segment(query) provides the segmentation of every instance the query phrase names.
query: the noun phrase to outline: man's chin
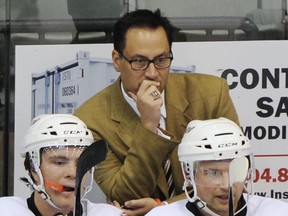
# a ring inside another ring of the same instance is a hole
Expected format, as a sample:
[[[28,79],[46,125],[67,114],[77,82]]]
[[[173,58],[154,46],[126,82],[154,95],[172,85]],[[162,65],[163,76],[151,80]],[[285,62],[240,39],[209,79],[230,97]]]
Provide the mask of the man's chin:
[[[210,210],[219,215],[223,216],[228,215],[229,207],[229,205],[227,204],[220,203],[215,205],[211,205],[214,206],[214,208],[212,208],[209,206],[207,206]],[[216,206],[216,209],[215,207]]]

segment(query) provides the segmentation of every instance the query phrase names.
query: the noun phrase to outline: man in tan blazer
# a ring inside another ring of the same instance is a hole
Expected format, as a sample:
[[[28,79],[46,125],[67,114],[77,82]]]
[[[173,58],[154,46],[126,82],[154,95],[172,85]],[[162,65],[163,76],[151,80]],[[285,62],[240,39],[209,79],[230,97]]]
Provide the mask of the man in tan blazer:
[[[221,117],[225,117],[239,124],[236,112],[229,94],[228,86],[225,80],[217,77],[201,74],[170,74],[169,69],[173,56],[171,49],[172,44],[173,28],[168,19],[162,16],[159,10],[152,12],[148,10],[139,10],[125,14],[114,26],[114,48],[112,55],[114,67],[120,74],[117,81],[94,96],[77,109],[75,115],[84,121],[92,132],[95,140],[105,139],[110,147],[106,160],[97,166],[95,173],[95,179],[109,200],[120,203],[128,215],[143,215],[156,206],[159,200],[169,202],[175,199],[179,199],[178,195],[182,194],[183,177],[177,155],[177,147],[185,131],[187,124],[193,119],[211,119]],[[172,200],[168,192],[168,185],[163,167],[170,158],[174,188],[174,196]]]

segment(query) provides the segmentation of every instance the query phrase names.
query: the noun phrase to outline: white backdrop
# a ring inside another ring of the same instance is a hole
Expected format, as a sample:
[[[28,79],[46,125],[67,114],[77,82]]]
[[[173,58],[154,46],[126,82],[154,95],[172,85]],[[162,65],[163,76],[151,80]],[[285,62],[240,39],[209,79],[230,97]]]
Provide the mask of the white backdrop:
[[[288,46],[288,41],[243,41],[239,42],[208,42],[174,43],[173,48],[174,59],[173,66],[180,66],[195,65],[196,72],[225,77],[230,87],[230,93],[240,118],[240,122],[244,132],[250,138],[256,158],[256,165],[255,190],[258,194],[283,200],[288,202],[288,148],[287,141],[288,99],[287,95],[288,81],[288,63],[286,54]],[[78,51],[88,51],[91,57],[102,58],[111,58],[112,44],[106,44],[73,45],[16,46],[16,85],[15,108],[15,154],[14,193],[18,196],[26,196],[30,193],[23,183],[19,182],[19,177],[24,175],[23,160],[20,156],[21,142],[31,120],[31,74],[45,71],[45,70],[75,59]]]

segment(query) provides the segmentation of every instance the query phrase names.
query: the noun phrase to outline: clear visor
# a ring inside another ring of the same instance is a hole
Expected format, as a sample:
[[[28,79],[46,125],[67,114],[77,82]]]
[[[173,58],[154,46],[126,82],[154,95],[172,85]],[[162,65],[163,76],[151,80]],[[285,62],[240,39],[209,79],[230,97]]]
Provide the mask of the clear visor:
[[[229,187],[233,184],[245,184],[250,178],[248,170],[249,165],[247,157],[242,157],[233,159],[216,161],[198,161],[194,163],[193,171],[193,178],[196,185],[202,185],[214,187],[217,186],[225,186]],[[189,175],[186,177],[191,180],[191,176]],[[189,172],[189,170],[186,170],[187,175]]]

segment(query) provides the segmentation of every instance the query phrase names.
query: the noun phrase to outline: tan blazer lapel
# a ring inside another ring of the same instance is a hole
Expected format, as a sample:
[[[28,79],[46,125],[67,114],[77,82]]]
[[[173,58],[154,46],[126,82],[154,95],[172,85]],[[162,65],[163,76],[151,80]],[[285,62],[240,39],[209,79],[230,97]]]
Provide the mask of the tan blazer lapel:
[[[118,78],[118,79],[113,85],[113,87],[110,95],[111,101],[111,119],[119,123],[118,126],[118,131],[116,131],[116,132],[123,142],[123,144],[126,144],[129,148],[131,145],[132,135],[139,121],[139,117],[138,116],[131,107],[125,100],[123,95],[122,94],[120,86],[120,78]]]
[[[172,75],[171,73],[167,82],[167,86],[165,90],[165,96],[167,116],[166,123],[166,129],[177,136],[173,138],[177,140],[180,142],[185,131],[187,123],[188,122],[192,120],[192,117],[186,114],[185,112],[190,104],[184,96],[185,92],[182,88],[185,84],[175,79],[174,80]],[[180,93],[183,92],[183,94]]]

